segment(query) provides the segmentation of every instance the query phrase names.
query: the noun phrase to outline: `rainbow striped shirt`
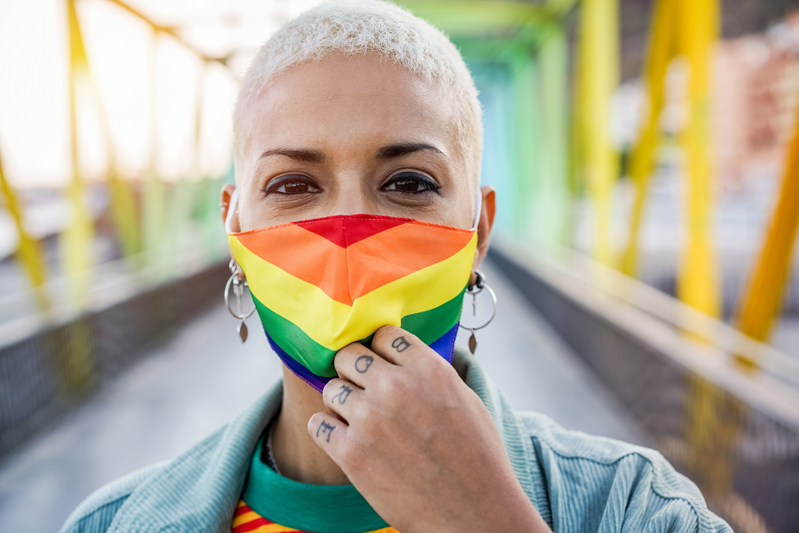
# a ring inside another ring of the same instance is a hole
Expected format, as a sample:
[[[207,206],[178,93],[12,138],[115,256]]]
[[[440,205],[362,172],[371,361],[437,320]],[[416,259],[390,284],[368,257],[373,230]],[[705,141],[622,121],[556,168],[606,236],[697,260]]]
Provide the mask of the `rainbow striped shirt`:
[[[259,439],[252,456],[243,492],[232,523],[232,533],[266,533],[296,531],[314,533],[351,533],[355,532],[370,533],[397,533],[373,509],[353,485],[316,485],[301,483],[280,475],[262,460],[264,449],[264,436]]]
[[[241,500],[235,512],[232,528],[232,533],[278,533],[287,532],[316,533],[305,530],[301,530],[281,525],[262,517],[246,504],[244,500]],[[398,533],[397,530],[391,527],[381,528],[367,533]]]

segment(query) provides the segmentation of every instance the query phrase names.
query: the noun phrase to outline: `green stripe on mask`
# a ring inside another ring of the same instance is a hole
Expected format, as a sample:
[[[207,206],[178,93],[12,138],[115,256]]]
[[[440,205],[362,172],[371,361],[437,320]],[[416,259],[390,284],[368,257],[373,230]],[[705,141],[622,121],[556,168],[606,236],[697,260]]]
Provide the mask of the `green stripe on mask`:
[[[324,377],[333,377],[337,374],[333,365],[334,351],[320,345],[306,334],[302,329],[265,306],[253,295],[252,297],[263,325],[273,340],[289,355],[316,375]],[[406,316],[401,319],[401,327],[419,338],[425,344],[430,345],[456,325],[460,317],[465,288],[451,300],[430,310]],[[372,339],[372,335],[356,342],[369,346]]]

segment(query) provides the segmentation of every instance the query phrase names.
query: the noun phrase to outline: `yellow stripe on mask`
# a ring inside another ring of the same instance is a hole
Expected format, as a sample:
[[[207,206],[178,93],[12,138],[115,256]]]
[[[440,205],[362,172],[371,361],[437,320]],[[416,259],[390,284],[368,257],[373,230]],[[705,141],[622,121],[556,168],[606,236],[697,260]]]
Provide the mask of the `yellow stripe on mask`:
[[[475,256],[477,237],[476,233],[468,244],[453,256],[387,284],[355,300],[352,306],[333,300],[318,287],[295,277],[255,255],[239,242],[235,236],[230,236],[230,246],[234,257],[246,274],[250,289],[260,302],[282,317],[298,326],[312,339],[323,347],[333,350],[338,350],[350,343],[367,337],[384,325],[399,325],[402,317],[432,309],[449,301],[462,291],[467,282]]]

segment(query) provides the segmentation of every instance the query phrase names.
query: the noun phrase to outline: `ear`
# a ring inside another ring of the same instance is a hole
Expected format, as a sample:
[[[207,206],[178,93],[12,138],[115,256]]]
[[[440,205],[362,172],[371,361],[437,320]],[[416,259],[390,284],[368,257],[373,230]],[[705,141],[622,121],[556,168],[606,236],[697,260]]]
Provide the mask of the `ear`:
[[[220,202],[222,223],[224,225],[227,219],[228,212],[232,195],[235,190],[235,186],[231,184],[224,184],[221,190]],[[234,231],[240,231],[240,227],[238,217],[238,213],[234,213],[231,223],[231,229]]]
[[[478,223],[477,232],[478,236],[477,251],[473,266],[473,271],[470,280],[470,285],[473,285],[477,279],[474,270],[478,269],[485,257],[489,248],[490,238],[493,226],[496,206],[495,201],[495,190],[492,186],[486,185],[481,188],[482,202],[480,217]]]
[[[225,226],[229,209],[230,205],[231,197],[236,188],[231,184],[226,184],[222,186],[220,198],[221,215],[223,226]],[[234,213],[231,222],[231,229],[235,232],[240,231],[240,227],[238,213]],[[239,266],[236,273],[241,280],[245,280],[245,275]],[[226,226],[225,231],[227,230]]]

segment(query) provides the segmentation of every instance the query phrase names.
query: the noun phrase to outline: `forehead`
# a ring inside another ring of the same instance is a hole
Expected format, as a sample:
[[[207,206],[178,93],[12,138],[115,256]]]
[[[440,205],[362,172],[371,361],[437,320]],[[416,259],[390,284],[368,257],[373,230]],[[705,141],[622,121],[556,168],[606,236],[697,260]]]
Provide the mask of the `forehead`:
[[[301,143],[308,147],[329,151],[361,149],[398,142],[432,142],[453,158],[457,157],[456,101],[439,84],[419,78],[408,70],[376,55],[350,57],[332,57],[317,63],[308,63],[291,68],[269,84],[253,103],[242,149],[248,160],[269,145],[291,146]]]

